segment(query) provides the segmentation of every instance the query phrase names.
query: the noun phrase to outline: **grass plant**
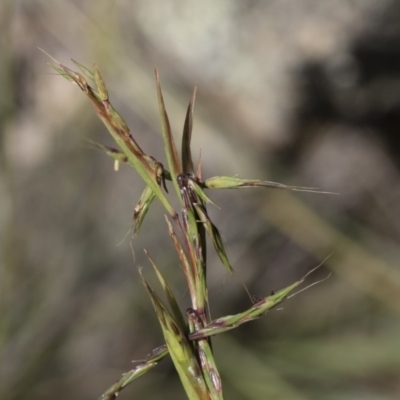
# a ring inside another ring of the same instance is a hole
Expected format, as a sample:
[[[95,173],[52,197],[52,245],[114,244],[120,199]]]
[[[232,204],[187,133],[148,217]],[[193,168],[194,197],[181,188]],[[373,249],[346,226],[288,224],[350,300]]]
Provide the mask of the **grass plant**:
[[[195,88],[186,113],[181,144],[180,155],[172,135],[157,68],[155,72],[155,77],[163,141],[167,163],[166,167],[158,160],[144,152],[133,136],[124,120],[111,104],[106,86],[95,63],[92,70],[74,61],[78,71],[74,71],[55,61],[51,66],[61,75],[78,86],[91,102],[97,114],[108,130],[116,143],[116,148],[101,145],[97,146],[118,163],[125,163],[133,167],[145,182],[146,186],[134,210],[134,235],[138,235],[143,221],[154,200],[158,199],[166,210],[166,230],[175,248],[186,283],[191,303],[185,313],[181,311],[161,267],[157,266],[146,252],[147,257],[160,283],[165,300],[150,286],[140,270],[144,287],[151,301],[165,340],[164,344],[154,349],[143,360],[137,360],[135,368],[123,374],[121,378],[101,395],[100,399],[105,400],[115,399],[122,389],[139,377],[153,369],[166,355],[171,358],[189,400],[219,400],[224,398],[222,381],[212,351],[211,336],[223,333],[262,316],[291,296],[307,276],[280,291],[254,301],[250,308],[234,315],[223,316],[213,320],[210,316],[206,274],[207,268],[207,236],[223,266],[233,275],[234,270],[230,262],[220,233],[208,214],[207,207],[214,204],[207,193],[215,189],[268,188],[298,191],[322,192],[315,188],[291,186],[273,182],[226,176],[203,178],[201,158],[195,167],[190,147],[193,125],[193,113],[196,95]],[[171,204],[167,182],[171,182],[175,196],[179,199],[180,209],[176,211]]]

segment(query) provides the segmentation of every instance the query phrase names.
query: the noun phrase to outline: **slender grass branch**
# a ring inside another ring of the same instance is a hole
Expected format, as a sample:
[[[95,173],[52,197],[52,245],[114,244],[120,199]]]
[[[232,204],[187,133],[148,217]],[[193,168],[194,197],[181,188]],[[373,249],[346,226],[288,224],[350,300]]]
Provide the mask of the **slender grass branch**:
[[[217,176],[203,180],[201,158],[195,172],[191,149],[194,105],[196,96],[195,88],[187,110],[183,131],[180,158],[171,130],[162,92],[158,70],[155,71],[157,95],[160,115],[162,136],[168,168],[152,156],[145,153],[135,139],[121,115],[115,110],[109,98],[108,91],[98,68],[94,62],[92,70],[75,61],[75,65],[81,72],[74,71],[53,59],[52,68],[69,81],[75,83],[91,102],[97,115],[104,124],[116,142],[117,148],[97,144],[93,145],[119,163],[125,163],[133,167],[145,182],[146,186],[134,210],[134,235],[139,234],[142,223],[154,201],[158,199],[167,211],[166,228],[177,254],[190,296],[191,304],[183,314],[166,279],[146,250],[146,254],[162,289],[166,302],[162,300],[154,289],[148,283],[141,270],[142,281],[150,299],[164,336],[165,343],[152,351],[143,359],[137,361],[136,367],[126,373],[99,398],[103,400],[115,399],[120,391],[139,377],[153,369],[168,354],[173,362],[188,398],[192,400],[223,400],[223,385],[213,354],[210,337],[238,327],[244,323],[263,317],[269,311],[287,299],[304,281],[308,275],[284,289],[260,299],[245,311],[211,320],[208,311],[208,302],[206,252],[206,237],[208,236],[223,266],[233,275],[234,270],[229,260],[220,232],[210,217],[206,206],[213,203],[206,191],[217,189],[268,188],[298,191],[326,193],[318,189],[298,186],[289,186],[279,183],[254,179],[241,179],[237,177]],[[171,205],[165,181],[172,181],[181,209],[176,211]]]

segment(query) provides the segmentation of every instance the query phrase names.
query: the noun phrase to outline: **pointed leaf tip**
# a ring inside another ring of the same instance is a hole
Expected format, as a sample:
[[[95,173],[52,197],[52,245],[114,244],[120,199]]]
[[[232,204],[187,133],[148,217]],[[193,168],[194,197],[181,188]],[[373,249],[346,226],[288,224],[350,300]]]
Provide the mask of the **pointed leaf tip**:
[[[295,186],[287,185],[275,182],[270,181],[266,181],[247,179],[241,179],[236,177],[222,176],[216,176],[206,180],[204,184],[206,188],[215,189],[234,189],[256,187],[260,187],[276,189],[284,189],[294,191],[308,192],[312,193],[327,194],[337,194],[339,193],[323,191],[317,188],[309,187]]]
[[[96,63],[94,62],[93,61],[94,77],[98,94],[101,100],[104,101],[108,100],[108,92],[105,85],[104,81],[101,76],[100,72]]]
[[[162,135],[168,166],[175,189],[179,195],[179,188],[177,184],[177,176],[182,173],[182,168],[181,163],[179,159],[171,129],[168,116],[166,110],[164,100],[160,83],[158,70],[159,69],[155,68],[155,72],[157,92],[158,99],[159,111],[161,121],[162,131]]]
[[[195,86],[192,96],[191,100],[188,106],[185,120],[182,141],[182,149],[181,147],[183,170],[184,172],[193,173],[194,169],[191,151],[190,147],[191,143],[193,124],[193,113],[197,90],[197,86]]]

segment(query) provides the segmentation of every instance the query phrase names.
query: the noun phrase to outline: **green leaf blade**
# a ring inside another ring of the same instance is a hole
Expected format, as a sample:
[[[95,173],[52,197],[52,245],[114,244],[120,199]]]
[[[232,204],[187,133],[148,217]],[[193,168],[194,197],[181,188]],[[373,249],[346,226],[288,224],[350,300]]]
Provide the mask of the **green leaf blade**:
[[[156,195],[150,187],[146,186],[134,210],[133,218],[134,226],[134,235],[137,236],[139,232],[144,219]]]
[[[217,176],[207,179],[204,183],[204,187],[212,189],[235,189],[255,187],[260,187],[276,189],[282,189],[294,191],[309,192],[313,193],[330,194],[338,194],[338,193],[323,191],[317,188],[309,187],[295,186],[291,186],[275,182],[269,181],[256,180],[246,179],[242,179],[235,177],[221,176]]]
[[[196,97],[197,87],[195,87],[193,92],[192,97],[187,110],[184,126],[183,132],[181,154],[182,152],[182,157],[183,173],[194,173],[194,168],[191,151],[190,144],[191,146],[191,141],[193,125],[193,113],[195,101]]]
[[[237,314],[219,318],[211,322],[202,329],[193,334],[190,334],[189,339],[194,340],[226,332],[252,320],[259,318],[264,315],[264,314],[284,301],[290,293],[304,281],[304,278],[270,296],[264,298],[245,311]]]
[[[233,274],[234,270],[230,263],[229,259],[226,252],[220,232],[210,219],[206,210],[202,205],[198,204],[194,204],[195,209],[197,214],[204,226],[207,232],[210,237],[216,251],[221,261],[231,274]]]
[[[164,305],[142,276],[143,283],[149,295],[161,326],[166,344],[174,364],[187,395],[189,399],[198,400],[204,400],[209,398],[207,387],[203,375],[192,347],[186,336],[167,309]]]
[[[170,171],[171,177],[176,191],[179,195],[179,187],[177,183],[177,176],[182,173],[182,167],[178,155],[174,139],[172,135],[171,129],[168,117],[166,110],[161,88],[158,70],[155,69],[156,84],[160,117],[161,121],[162,129],[162,136],[167,159],[168,167]]]
[[[175,297],[170,287],[161,272],[156,265],[146,250],[145,249],[145,253],[153,268],[159,281],[166,296],[169,305],[172,311],[176,323],[180,328],[183,332],[186,328],[186,323],[181,312]]]

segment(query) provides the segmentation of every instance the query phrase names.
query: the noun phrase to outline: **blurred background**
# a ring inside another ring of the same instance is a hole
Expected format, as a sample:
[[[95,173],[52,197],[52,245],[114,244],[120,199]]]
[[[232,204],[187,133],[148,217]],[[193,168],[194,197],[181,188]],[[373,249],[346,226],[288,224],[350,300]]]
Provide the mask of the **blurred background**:
[[[141,358],[164,341],[157,321],[136,269],[141,265],[151,284],[156,284],[142,251],[145,247],[172,284],[184,311],[189,306],[188,295],[165,225],[163,209],[156,201],[146,218],[139,238],[131,238],[133,209],[144,186],[133,169],[123,166],[115,173],[112,160],[93,148],[92,141],[112,145],[111,139],[80,89],[55,74],[45,63],[50,60],[38,47],[71,68],[71,57],[85,65],[97,62],[109,89],[111,101],[126,120],[135,138],[146,152],[164,161],[154,79],[154,66],[158,66],[171,125],[177,140],[181,135],[186,108],[194,85],[198,85],[192,154],[202,153],[204,176],[229,175],[321,188],[341,195],[306,194],[263,189],[211,192],[211,196],[221,209],[209,209],[223,235],[237,277],[231,277],[209,249],[209,281],[213,317],[242,312],[251,305],[241,282],[255,295],[265,296],[298,280],[330,254],[330,258],[307,282],[330,278],[295,297],[261,319],[213,339],[227,399],[362,399],[387,400],[400,398],[400,138],[400,2],[393,0],[300,0],[221,0],[152,2],[143,0],[13,0],[0,3],[0,398],[10,400],[95,399],[132,367],[131,360]],[[168,357],[155,368],[120,393],[120,399],[182,399],[186,398]]]

